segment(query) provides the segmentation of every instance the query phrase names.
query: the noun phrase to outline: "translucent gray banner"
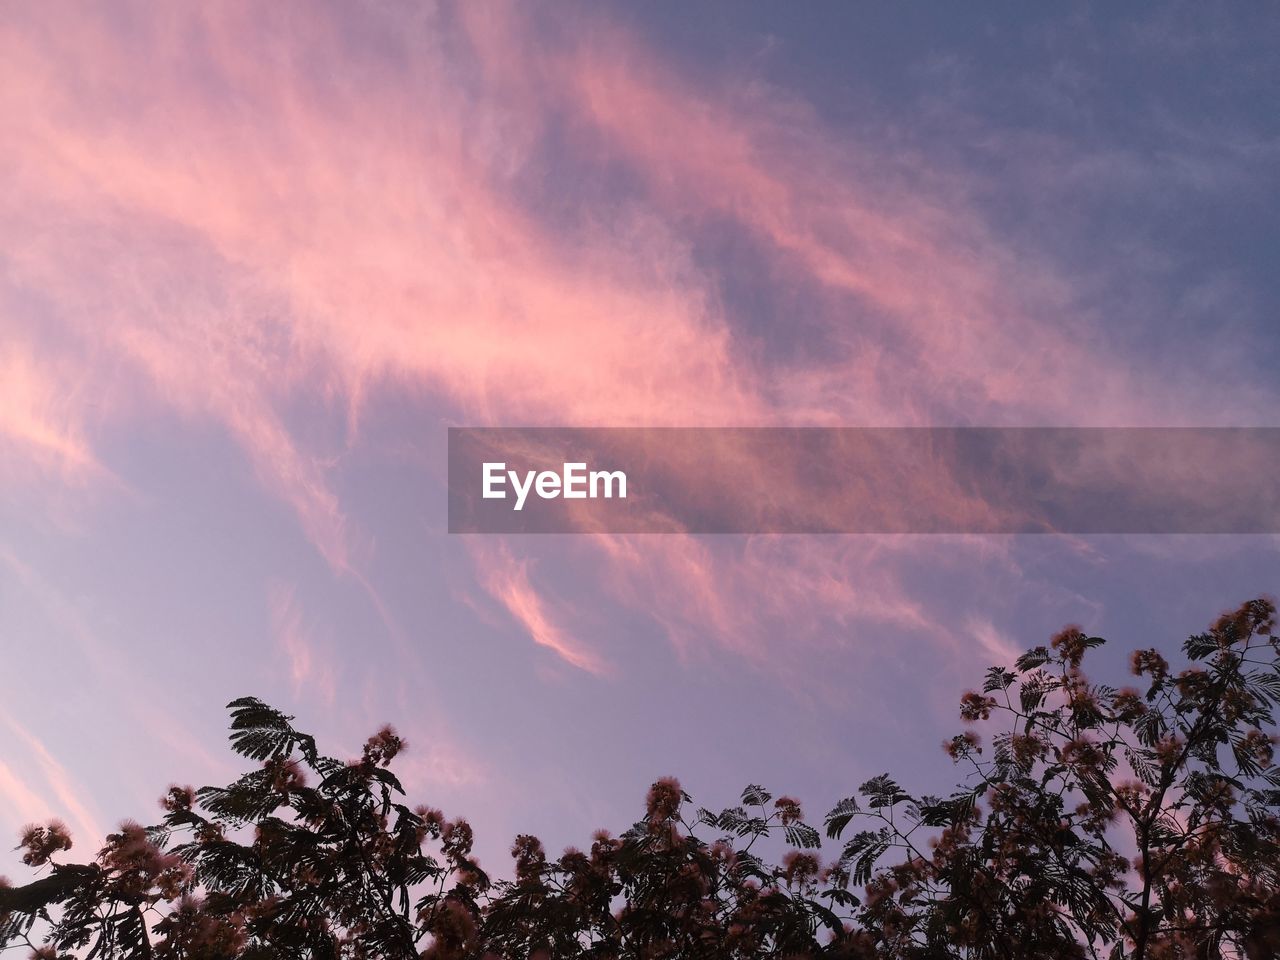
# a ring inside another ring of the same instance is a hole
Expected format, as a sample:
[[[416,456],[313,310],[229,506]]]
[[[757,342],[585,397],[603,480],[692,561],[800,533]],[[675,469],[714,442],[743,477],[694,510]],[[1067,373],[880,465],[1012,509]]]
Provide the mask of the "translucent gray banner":
[[[1074,533],[1280,533],[1280,428],[450,428],[449,433],[449,530],[453,533]]]

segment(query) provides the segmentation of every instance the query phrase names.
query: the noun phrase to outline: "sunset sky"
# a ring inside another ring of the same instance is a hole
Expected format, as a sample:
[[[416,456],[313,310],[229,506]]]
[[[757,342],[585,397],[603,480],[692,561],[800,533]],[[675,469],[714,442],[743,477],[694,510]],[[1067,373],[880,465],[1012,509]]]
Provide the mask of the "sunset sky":
[[[446,533],[446,433],[449,426],[1280,426],[1280,111],[1280,13],[1275,6],[1176,3],[1120,10],[1110,5],[368,4],[4,4],[0,19],[0,846],[27,820],[64,817],[85,857],[122,817],[151,821],[168,783],[224,781],[242,769],[225,746],[225,702],[252,693],[289,711],[341,756],[389,720],[411,744],[400,768],[411,796],[473,819],[482,865],[501,874],[514,833],[538,832],[553,849],[632,822],[652,779],[675,774],[703,805],[723,807],[750,781],[799,795],[814,816],[884,769],[916,788],[946,789],[956,776],[938,745],[958,728],[957,699],[983,672],[1073,621],[1114,641],[1099,660],[1118,671],[1124,647],[1177,644],[1230,605],[1280,588],[1280,542],[1269,536],[451,536]]]

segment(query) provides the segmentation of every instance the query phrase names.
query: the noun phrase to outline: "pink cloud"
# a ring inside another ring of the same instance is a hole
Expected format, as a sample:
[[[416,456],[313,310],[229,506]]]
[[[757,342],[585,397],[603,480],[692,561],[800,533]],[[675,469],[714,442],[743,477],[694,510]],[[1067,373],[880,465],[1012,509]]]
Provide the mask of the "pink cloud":
[[[7,765],[0,761],[0,793],[20,820],[32,822],[48,817],[51,806],[26,783],[24,778],[14,773]],[[22,825],[15,821],[8,824],[11,829],[16,829]]]
[[[1009,664],[1024,652],[1027,645],[1019,646],[997,628],[989,618],[981,617],[972,617],[967,622],[968,630],[991,664]]]
[[[477,544],[473,549],[479,576],[486,589],[506,610],[536,644],[549,650],[571,666],[597,676],[603,676],[610,672],[608,665],[557,622],[548,602],[533,586],[529,574],[529,561],[516,559],[506,546],[491,548]]]
[[[63,593],[58,584],[7,549],[0,547],[0,565],[10,574],[11,582],[46,616],[53,628],[71,640],[79,657],[91,664],[102,690],[127,691],[136,689],[138,676],[144,674],[128,650],[105,640],[88,623],[75,601]],[[169,747],[173,755],[195,763],[198,769],[221,776],[234,768],[222,751],[212,750],[183,723],[162,690],[152,689],[149,697],[125,697],[106,705],[128,719],[139,733]]]
[[[272,585],[268,595],[268,605],[273,633],[287,660],[295,698],[305,691],[317,693],[323,702],[331,707],[336,697],[336,676],[333,668],[320,651],[311,635],[311,630],[304,621],[302,609],[294,589],[278,583]]]
[[[74,383],[56,372],[52,364],[40,360],[15,340],[0,349],[0,448],[9,447],[9,454],[3,457],[6,474],[24,463],[42,469],[68,482],[84,482],[96,476],[103,477],[106,473],[92,452],[85,436]]]
[[[135,20],[131,38],[104,12],[55,7],[14,17],[0,34],[0,92],[9,274],[48,299],[48,325],[1,394],[0,431],[33,455],[82,473],[96,462],[89,418],[144,420],[153,408],[219,425],[241,446],[264,488],[286,505],[333,570],[363,579],[372,548],[336,492],[337,465],[379,399],[409,400],[475,423],[682,424],[1021,422],[1133,423],[1227,416],[1229,399],[1197,414],[1195,381],[1130,369],[1097,346],[1055,266],[1003,243],[964,199],[963,179],[925,170],[912,156],[828,129],[809,107],[771,91],[740,93],[695,77],[601,20],[569,43],[512,6],[465,7],[458,26],[430,14],[382,25],[407,46],[371,58],[346,36],[340,15],[226,7]],[[618,600],[648,610],[651,596],[631,584],[649,582],[672,599],[656,616],[682,651],[702,638],[759,658],[784,610],[814,608],[813,623],[928,619],[884,557],[910,555],[910,541],[747,541],[729,550],[682,538],[603,538],[588,544]],[[721,220],[762,243],[777,274],[816,292],[809,321],[823,344],[804,359],[778,362],[721,303],[717,270],[691,254],[698,227]],[[533,640],[580,669],[601,674],[606,665],[558,621],[553,587],[531,580],[527,558],[481,550],[476,575]],[[538,149],[552,147],[627,166],[643,186],[638,196],[592,205],[557,223],[536,215]],[[72,368],[58,376],[87,385],[69,397],[54,390],[41,344]],[[568,143],[549,143],[552,128],[570,130]],[[313,65],[343,62],[341,78]]]
[[[82,798],[86,792],[83,787],[75,783],[61,763],[57,761],[38,737],[5,711],[0,710],[0,716],[17,739],[26,745],[56,802],[47,803],[30,790],[16,785],[12,775],[6,768],[0,776],[9,786],[10,795],[17,798],[21,809],[28,811],[35,805],[43,808],[33,814],[28,812],[24,815],[37,819],[46,819],[50,816],[59,815],[67,817],[78,830],[76,840],[93,849],[106,836],[96,818]]]

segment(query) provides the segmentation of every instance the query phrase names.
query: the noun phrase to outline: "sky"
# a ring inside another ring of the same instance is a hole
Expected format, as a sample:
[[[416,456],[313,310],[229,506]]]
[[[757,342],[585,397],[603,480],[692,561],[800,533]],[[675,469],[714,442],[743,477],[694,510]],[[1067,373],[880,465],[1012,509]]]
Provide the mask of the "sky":
[[[501,874],[512,836],[534,831],[556,848],[635,820],[649,782],[673,774],[707,807],[724,807],[751,781],[800,797],[813,817],[886,769],[911,788],[944,790],[959,777],[939,747],[958,728],[957,697],[985,671],[1072,622],[1112,640],[1095,669],[1118,678],[1128,647],[1173,649],[1229,606],[1278,589],[1280,557],[1274,536],[451,536],[445,531],[448,426],[1280,426],[1279,138],[1280,12],[1268,5],[640,4],[485,3],[5,4],[0,26],[0,838],[53,814],[67,820],[85,857],[122,817],[150,821],[168,784],[223,782],[243,769],[225,746],[226,702],[255,694],[284,709],[341,757],[388,721],[410,742],[399,768],[411,796],[473,820],[482,866]]]

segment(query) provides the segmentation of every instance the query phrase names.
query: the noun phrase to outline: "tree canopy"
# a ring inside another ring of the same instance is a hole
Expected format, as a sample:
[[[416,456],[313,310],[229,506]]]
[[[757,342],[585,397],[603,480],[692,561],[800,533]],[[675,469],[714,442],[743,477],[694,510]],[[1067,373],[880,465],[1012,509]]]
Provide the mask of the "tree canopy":
[[[123,824],[88,863],[67,859],[72,837],[58,821],[25,828],[19,850],[38,877],[21,886],[0,881],[0,941],[43,958],[195,958],[201,960],[321,958],[601,958],[893,958],[1268,958],[1280,955],[1280,770],[1274,763],[1275,711],[1280,702],[1280,651],[1272,602],[1254,599],[1185,642],[1177,669],[1155,648],[1134,651],[1130,686],[1094,682],[1084,672],[1084,659],[1104,641],[1071,626],[1010,664],[989,669],[980,688],[960,697],[965,729],[944,745],[965,776],[949,796],[914,795],[887,774],[873,778],[811,826],[798,800],[749,785],[736,804],[720,811],[697,807],[672,777],[652,784],[639,820],[616,834],[599,830],[584,847],[551,856],[535,836],[515,837],[512,867],[501,877],[489,877],[473,859],[469,822],[408,801],[391,767],[405,745],[390,726],[370,737],[357,759],[330,758],[282,712],[253,697],[231,702],[231,747],[253,767],[226,787],[170,787],[157,825]]]

